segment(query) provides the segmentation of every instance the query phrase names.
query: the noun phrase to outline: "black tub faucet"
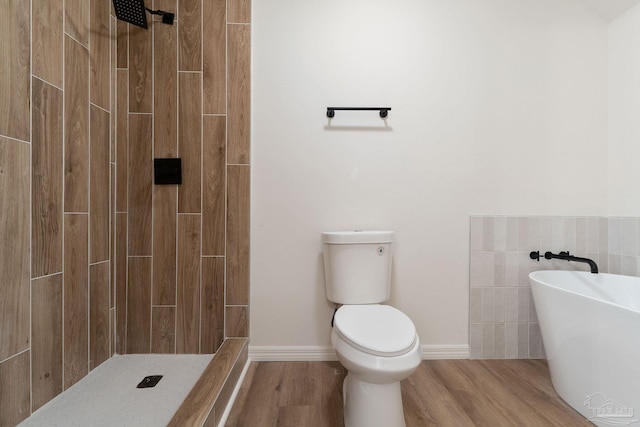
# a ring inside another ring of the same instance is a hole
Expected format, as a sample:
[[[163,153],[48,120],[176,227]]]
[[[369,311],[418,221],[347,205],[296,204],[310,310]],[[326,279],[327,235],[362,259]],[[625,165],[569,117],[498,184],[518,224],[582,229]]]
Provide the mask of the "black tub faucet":
[[[568,251],[561,251],[558,255],[548,251],[544,253],[544,258],[549,260],[552,259],[559,259],[568,261],[581,262],[590,265],[591,273],[598,274],[598,267],[596,263],[592,260],[587,258],[572,256]],[[539,251],[531,251],[530,254],[530,258],[539,261],[541,256]]]

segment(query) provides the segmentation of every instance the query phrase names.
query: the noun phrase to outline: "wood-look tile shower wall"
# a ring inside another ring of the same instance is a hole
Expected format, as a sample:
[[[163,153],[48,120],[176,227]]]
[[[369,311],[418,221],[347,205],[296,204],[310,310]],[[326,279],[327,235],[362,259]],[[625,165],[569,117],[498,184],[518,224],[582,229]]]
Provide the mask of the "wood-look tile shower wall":
[[[250,56],[250,2],[242,0],[156,0],[154,7],[176,12],[175,26],[164,25],[156,20],[147,31],[118,21],[117,54],[116,216],[115,225],[117,334],[116,351],[122,353],[214,353],[226,337],[248,337],[249,200]],[[153,185],[153,158],[182,158],[182,185]]]
[[[175,26],[154,23],[147,32],[130,28],[114,18],[110,0],[8,0],[0,19],[0,42],[4,53],[0,66],[0,279],[0,426],[14,426],[116,352],[214,352],[226,336],[247,336],[248,331],[250,3],[242,0],[155,0],[153,7],[177,12]],[[152,186],[152,157],[182,157],[183,161],[183,186]]]
[[[89,371],[110,357],[114,350],[112,336],[115,307],[110,286],[110,208],[114,194],[111,187],[113,116],[115,108],[112,92],[115,66],[110,60],[116,27],[109,0],[8,0],[0,17],[0,40],[3,58],[0,64],[0,199],[0,400],[0,426],[12,426],[86,375]]]

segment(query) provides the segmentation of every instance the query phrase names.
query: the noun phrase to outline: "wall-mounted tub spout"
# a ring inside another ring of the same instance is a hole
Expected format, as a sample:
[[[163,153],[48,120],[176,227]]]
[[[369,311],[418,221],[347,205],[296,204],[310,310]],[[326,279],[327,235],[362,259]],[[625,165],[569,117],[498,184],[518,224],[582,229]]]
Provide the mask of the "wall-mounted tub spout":
[[[590,265],[591,273],[598,274],[598,267],[596,263],[592,260],[587,258],[572,256],[568,251],[563,251],[558,254],[554,254],[548,250],[544,255],[544,258],[549,260],[552,259],[559,259],[568,261],[581,262]],[[530,254],[530,258],[539,261],[541,256],[539,251],[531,251]]]

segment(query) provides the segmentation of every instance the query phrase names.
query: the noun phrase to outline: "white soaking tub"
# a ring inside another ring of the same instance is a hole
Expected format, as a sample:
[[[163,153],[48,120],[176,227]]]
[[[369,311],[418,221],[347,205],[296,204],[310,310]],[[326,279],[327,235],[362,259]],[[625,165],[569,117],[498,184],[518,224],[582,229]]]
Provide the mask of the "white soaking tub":
[[[571,271],[536,271],[529,275],[534,300],[553,385],[560,396],[571,406],[585,417],[598,426],[640,425],[640,278],[620,275]]]

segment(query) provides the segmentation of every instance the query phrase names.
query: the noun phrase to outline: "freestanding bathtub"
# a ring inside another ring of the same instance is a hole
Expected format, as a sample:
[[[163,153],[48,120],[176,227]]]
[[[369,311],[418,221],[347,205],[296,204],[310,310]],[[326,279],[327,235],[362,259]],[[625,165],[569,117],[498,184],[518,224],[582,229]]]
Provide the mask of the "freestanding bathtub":
[[[571,271],[537,271],[529,275],[534,300],[553,385],[560,396],[572,407],[596,425],[601,426],[640,425],[640,278],[627,276]]]

